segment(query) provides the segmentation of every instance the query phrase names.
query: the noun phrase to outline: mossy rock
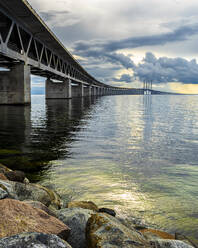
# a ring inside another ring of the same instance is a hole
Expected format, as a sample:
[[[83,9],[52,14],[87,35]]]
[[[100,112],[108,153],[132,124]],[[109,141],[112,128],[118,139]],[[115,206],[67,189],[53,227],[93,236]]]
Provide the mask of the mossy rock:
[[[130,229],[125,226],[114,217],[110,215],[103,213],[98,213],[96,214],[92,214],[87,223],[86,230],[86,236],[88,244],[88,248],[102,248],[111,247],[118,248],[122,247],[127,248],[146,248],[150,247],[150,245],[146,238],[140,233],[132,227]]]
[[[159,238],[166,239],[175,239],[174,235],[170,234],[166,232],[154,229],[146,228],[139,230],[143,235],[149,239],[157,238],[158,240]]]
[[[56,209],[60,209],[62,205],[61,200],[57,193],[45,187],[38,184],[26,184],[18,182],[10,181],[6,181],[0,180],[0,186],[4,191],[8,192],[10,198],[21,200],[21,201],[29,199],[30,200],[39,201],[48,207],[48,206],[52,206]]]
[[[70,208],[82,208],[92,210],[98,212],[99,209],[98,208],[96,204],[90,201],[72,201],[68,203],[67,207]]]

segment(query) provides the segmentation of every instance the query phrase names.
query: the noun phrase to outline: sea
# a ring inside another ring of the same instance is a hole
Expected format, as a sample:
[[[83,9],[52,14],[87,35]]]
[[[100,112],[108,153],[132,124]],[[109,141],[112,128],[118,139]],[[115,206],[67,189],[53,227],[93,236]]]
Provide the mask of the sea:
[[[53,188],[60,194],[65,203],[71,200],[89,200],[94,202],[100,207],[106,207],[113,208],[122,218],[139,220],[150,226],[173,233],[180,233],[196,241],[198,240],[198,95],[128,95],[76,98],[72,99],[46,100],[44,95],[32,95],[32,106],[0,106],[0,163],[3,163],[13,169],[20,169],[26,172],[31,181]]]

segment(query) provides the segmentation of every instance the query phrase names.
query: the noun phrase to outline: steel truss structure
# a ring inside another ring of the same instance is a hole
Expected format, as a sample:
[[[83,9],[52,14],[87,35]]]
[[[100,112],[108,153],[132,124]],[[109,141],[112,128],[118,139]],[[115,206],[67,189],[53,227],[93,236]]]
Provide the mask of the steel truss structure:
[[[9,68],[14,64],[23,62],[24,63],[31,66],[31,74],[59,80],[66,78],[70,78],[74,81],[89,85],[93,85],[101,87],[116,88],[116,87],[109,86],[98,81],[84,70],[84,69],[65,48],[41,19],[26,1],[16,0],[6,0],[4,4],[0,2],[0,66]],[[19,4],[18,8],[23,5],[22,13],[21,16],[17,15],[15,19],[13,16],[13,12],[9,14],[9,10],[4,7],[15,3]],[[26,27],[29,25],[24,21],[30,22],[31,18],[35,22],[36,32],[34,32]],[[41,33],[50,33],[44,37]],[[57,42],[57,49],[54,49],[54,46]],[[38,38],[42,36],[42,40]],[[53,43],[53,47],[49,45]]]

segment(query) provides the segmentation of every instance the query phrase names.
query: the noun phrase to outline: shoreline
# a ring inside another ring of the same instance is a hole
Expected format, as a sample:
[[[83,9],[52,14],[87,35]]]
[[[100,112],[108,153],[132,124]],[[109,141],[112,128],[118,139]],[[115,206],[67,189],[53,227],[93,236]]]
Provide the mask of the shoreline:
[[[157,247],[161,248],[166,247],[179,247],[183,248],[198,247],[190,239],[178,234],[170,234],[161,230],[155,229],[144,224],[140,223],[132,223],[118,217],[113,209],[103,207],[99,208],[96,204],[90,201],[71,201],[64,207],[62,198],[54,191],[38,184],[30,183],[22,171],[12,171],[4,165],[0,164],[0,212],[4,217],[5,221],[0,220],[0,227],[3,227],[3,232],[0,228],[0,247],[7,247],[14,242],[17,246],[21,241],[21,237],[24,241],[24,235],[25,235],[27,242],[31,242],[35,243],[35,248],[38,243],[36,237],[42,233],[45,237],[44,240],[52,240],[62,238],[58,242],[63,242],[64,247],[83,248],[108,247],[104,245],[114,243],[115,247]],[[1,242],[5,241],[7,246],[2,246]],[[19,247],[26,247],[24,242]],[[44,223],[45,231],[40,223]],[[52,247],[49,241],[47,247]],[[8,206],[6,211],[4,206]],[[64,243],[67,239],[68,243]],[[50,235],[56,235],[55,237]]]

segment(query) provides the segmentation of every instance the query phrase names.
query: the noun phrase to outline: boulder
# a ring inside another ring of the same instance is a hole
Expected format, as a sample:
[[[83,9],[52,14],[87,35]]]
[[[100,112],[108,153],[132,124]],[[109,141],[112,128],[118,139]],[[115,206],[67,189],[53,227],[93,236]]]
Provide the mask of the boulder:
[[[116,216],[116,212],[112,209],[106,208],[101,208],[100,207],[99,212],[106,213],[110,215],[115,217]]]
[[[21,182],[23,183],[25,178],[25,173],[21,171],[16,170],[14,171],[10,171],[4,172],[4,175],[9,179],[7,180]]]
[[[13,171],[4,165],[0,163],[0,172],[2,173],[10,171]]]
[[[7,191],[1,188],[0,189],[0,200],[8,197],[8,195]]]
[[[85,232],[87,221],[94,212],[92,210],[80,208],[65,208],[67,209],[62,209],[58,211],[59,215],[58,218],[71,229],[71,232],[69,237],[67,241],[73,248],[86,248],[87,246],[86,241]]]
[[[150,241],[150,245],[151,243],[152,247],[159,248],[192,248],[194,247],[182,241],[176,240],[161,239],[157,239],[159,240]]]
[[[86,232],[86,236],[88,244],[88,248],[104,248],[108,247],[121,248],[119,247],[129,248],[150,247],[150,245],[148,241],[144,238],[144,236],[132,227],[129,229],[114,217],[110,215],[103,213],[99,213],[95,214],[92,214],[87,223]]]
[[[27,232],[29,233],[21,233],[17,235],[12,236],[0,239],[0,247],[3,248],[50,248],[72,248],[67,242],[61,239],[57,236],[52,234],[48,234],[32,232]]]
[[[0,173],[0,180],[8,180],[8,178],[2,173]]]
[[[25,173],[22,171],[18,171],[16,170],[14,171],[4,165],[0,163],[0,179],[3,180],[8,180],[22,182],[26,183],[28,182],[29,184],[29,180],[25,177]]]
[[[24,232],[38,232],[51,234],[55,234],[61,238],[65,240],[69,237],[70,229],[66,225],[56,218],[47,214],[47,213],[42,210],[33,207],[23,202],[17,200],[11,199],[4,199],[0,201],[0,238],[15,235]]]
[[[52,205],[59,209],[61,205],[60,197],[54,192],[40,185],[36,184],[24,184],[19,182],[7,181],[0,180],[0,188],[6,190],[10,198],[21,200],[21,201],[29,199],[30,200],[43,202],[42,203],[47,206]]]
[[[166,232],[154,229],[146,228],[139,230],[146,238],[150,240],[162,238],[160,239],[175,239],[175,235],[174,237],[173,235]]]
[[[73,202],[69,202],[67,207],[70,208],[82,208],[92,210],[98,212],[98,208],[97,205],[90,201],[71,201]]]
[[[52,216],[57,217],[56,213],[51,210],[43,204],[41,202],[37,201],[28,200],[24,200],[23,202],[32,206],[33,207],[40,209],[44,211],[48,214]]]

